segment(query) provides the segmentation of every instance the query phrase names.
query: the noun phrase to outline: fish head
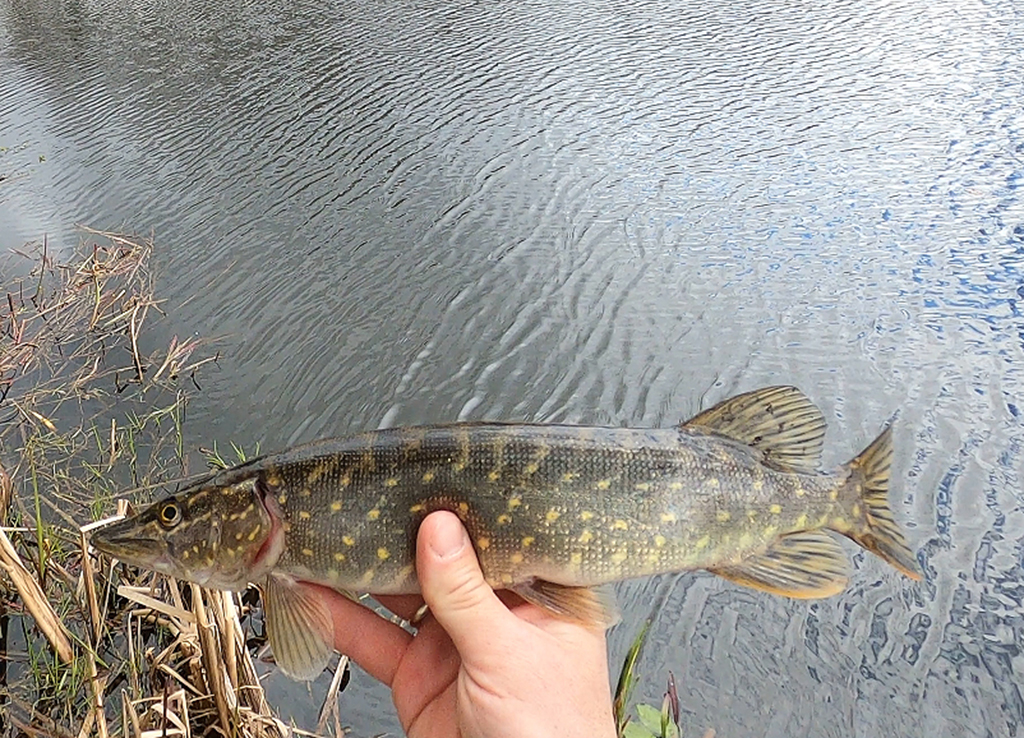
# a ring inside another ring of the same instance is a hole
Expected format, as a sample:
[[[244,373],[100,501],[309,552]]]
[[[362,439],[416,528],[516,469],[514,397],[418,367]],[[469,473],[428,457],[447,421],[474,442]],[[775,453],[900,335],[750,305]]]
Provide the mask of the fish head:
[[[135,515],[95,530],[90,538],[93,546],[100,551],[127,563],[215,589],[242,590],[251,582],[259,581],[270,571],[284,548],[284,536],[279,514],[275,516],[276,503],[268,497],[257,475],[225,483],[201,483],[154,503]]]

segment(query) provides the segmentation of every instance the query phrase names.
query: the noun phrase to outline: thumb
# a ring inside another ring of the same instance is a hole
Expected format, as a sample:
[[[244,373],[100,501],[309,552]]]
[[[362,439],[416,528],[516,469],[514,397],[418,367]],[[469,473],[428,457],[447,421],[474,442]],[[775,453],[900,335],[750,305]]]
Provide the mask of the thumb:
[[[488,637],[500,619],[512,616],[485,580],[469,538],[458,517],[448,512],[437,512],[428,516],[420,526],[417,542],[417,570],[423,597],[433,615],[448,634],[463,657],[480,649],[488,649]]]

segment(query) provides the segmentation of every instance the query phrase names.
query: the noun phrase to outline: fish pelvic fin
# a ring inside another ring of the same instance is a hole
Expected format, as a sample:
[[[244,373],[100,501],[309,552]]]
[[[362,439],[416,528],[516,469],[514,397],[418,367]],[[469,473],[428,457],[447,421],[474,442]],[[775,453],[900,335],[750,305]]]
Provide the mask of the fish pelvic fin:
[[[764,552],[747,558],[737,563],[710,568],[713,573],[738,584],[779,595],[800,599],[811,599],[829,597],[844,590],[848,581],[848,560],[837,541],[826,531],[816,530],[795,533],[780,537]]]
[[[826,422],[821,412],[802,391],[792,386],[773,386],[733,396],[702,412],[682,424],[683,428],[704,430],[744,443],[761,452],[764,463],[782,471],[804,473],[816,473],[819,469]]]
[[[856,495],[850,495],[853,506],[862,508],[859,520],[855,517],[854,526],[849,530],[841,531],[865,549],[875,554],[913,580],[922,580],[922,574],[915,556],[909,547],[901,529],[894,519],[888,498],[892,454],[892,430],[890,426],[885,428],[871,444],[847,465],[849,472],[847,488],[853,487]]]
[[[262,587],[266,632],[278,667],[292,679],[312,681],[324,670],[333,651],[333,619],[322,597],[313,589],[305,587],[285,576],[269,574]]]
[[[551,613],[557,617],[593,628],[608,628],[620,621],[621,617],[615,601],[615,595],[609,584],[595,587],[577,587],[562,585],[538,578],[512,586],[511,590],[527,601]]]

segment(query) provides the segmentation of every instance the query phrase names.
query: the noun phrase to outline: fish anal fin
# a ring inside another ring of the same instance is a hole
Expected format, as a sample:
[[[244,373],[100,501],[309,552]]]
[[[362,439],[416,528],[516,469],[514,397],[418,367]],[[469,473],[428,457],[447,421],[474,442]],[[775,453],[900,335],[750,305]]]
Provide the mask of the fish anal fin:
[[[763,455],[765,463],[787,472],[812,473],[819,469],[826,422],[819,409],[799,389],[789,386],[773,386],[734,396],[700,413],[682,424],[683,428],[702,429],[739,441],[759,450]]]
[[[514,586],[510,589],[527,601],[550,612],[560,618],[580,623],[589,627],[607,628],[617,623],[621,618],[615,600],[614,592],[609,585],[594,587],[575,587],[562,585],[542,579],[537,578]]]
[[[263,597],[266,631],[276,663],[285,674],[297,680],[314,680],[324,669],[333,651],[333,619],[322,598],[313,589],[305,587],[287,577],[272,574],[266,578],[263,588]]]
[[[848,564],[846,555],[835,539],[824,530],[794,533],[779,538],[764,552],[745,559],[739,563],[710,569],[713,573],[736,583],[775,594],[800,599],[822,598],[837,594],[845,589],[848,579]]]

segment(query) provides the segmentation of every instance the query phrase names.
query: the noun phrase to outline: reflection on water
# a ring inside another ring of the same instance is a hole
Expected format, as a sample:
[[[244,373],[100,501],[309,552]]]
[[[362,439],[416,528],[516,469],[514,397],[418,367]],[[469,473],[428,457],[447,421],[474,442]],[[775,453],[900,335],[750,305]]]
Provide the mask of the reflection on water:
[[[827,601],[802,604],[744,590],[706,575],[683,576],[667,595],[644,660],[648,697],[656,698],[669,668],[677,676],[689,734],[713,726],[721,736],[1020,735],[1022,731],[1024,502],[1021,497],[1024,330],[1024,116],[1021,111],[1024,22],[1013,2],[849,1],[823,5],[739,2],[545,3],[385,2],[287,4],[222,0],[190,5],[122,0],[0,0],[0,146],[0,171],[19,175],[0,183],[0,234],[9,246],[47,232],[53,245],[73,243],[73,223],[156,231],[165,293],[174,296],[165,331],[227,336],[218,374],[207,374],[201,406],[192,407],[191,445],[230,440],[266,448],[376,426],[477,417],[666,426],[736,391],[779,382],[795,383],[820,403],[830,423],[826,461],[838,464],[864,445],[898,411],[895,509],[918,546],[928,581],[915,586],[851,547],[856,569],[849,592]],[[386,692],[364,677],[347,692],[343,707],[358,736],[395,728]],[[611,636],[615,663],[666,581],[631,582],[620,588],[627,620]],[[272,699],[305,722],[313,713],[307,693],[272,675]]]

